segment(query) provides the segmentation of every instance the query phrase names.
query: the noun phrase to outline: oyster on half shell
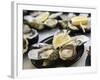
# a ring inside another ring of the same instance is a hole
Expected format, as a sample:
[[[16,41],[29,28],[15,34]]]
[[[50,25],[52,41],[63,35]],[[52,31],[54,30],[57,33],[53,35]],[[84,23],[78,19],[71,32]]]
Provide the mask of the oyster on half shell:
[[[71,60],[75,57],[76,53],[76,49],[75,51],[76,48],[77,47],[72,44],[67,44],[66,46],[66,44],[63,46],[62,47],[59,51],[59,55],[62,60]]]
[[[51,60],[55,60],[59,57],[58,56],[57,50],[54,50],[52,45],[44,43],[40,43],[32,45],[33,49],[29,51],[31,52],[28,53],[30,59],[39,60],[46,59]]]
[[[44,29],[44,27],[43,22],[48,19],[50,13],[48,12],[43,12],[37,16],[29,23],[32,28],[34,28],[38,30],[40,30]]]
[[[24,25],[23,27],[24,39],[25,37],[28,41],[30,46],[31,45],[35,43],[38,42],[38,34],[37,30],[33,29],[31,29],[28,25]]]
[[[59,55],[57,50],[54,50],[52,46],[48,46],[48,47],[43,48],[40,53],[41,60],[42,59],[44,59],[42,66],[46,66],[50,65],[56,60],[59,58]]]
[[[55,50],[54,51],[53,46],[45,46],[47,47],[42,48],[40,52],[40,56],[42,60],[43,59],[54,60],[58,59],[58,54],[57,50]]]

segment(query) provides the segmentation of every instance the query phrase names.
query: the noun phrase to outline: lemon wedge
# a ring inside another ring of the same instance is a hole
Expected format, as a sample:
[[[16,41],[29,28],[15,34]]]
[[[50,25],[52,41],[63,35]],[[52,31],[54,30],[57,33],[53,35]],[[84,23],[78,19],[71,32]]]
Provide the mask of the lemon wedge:
[[[77,17],[73,17],[71,20],[73,25],[78,26],[80,26],[80,22],[83,26],[84,25],[88,24],[88,18],[84,16],[75,16]]]
[[[71,37],[65,32],[62,32],[58,34],[53,37],[53,42],[52,42],[55,49],[59,48],[60,47],[66,43],[69,43],[67,42],[71,41]]]
[[[49,12],[45,12],[41,14],[34,19],[39,23],[42,23],[43,22],[48,18],[50,13]]]

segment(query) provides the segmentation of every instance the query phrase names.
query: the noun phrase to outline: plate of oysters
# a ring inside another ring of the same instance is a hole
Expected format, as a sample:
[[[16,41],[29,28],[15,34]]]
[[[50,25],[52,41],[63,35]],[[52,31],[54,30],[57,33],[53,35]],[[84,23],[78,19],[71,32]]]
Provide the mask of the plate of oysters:
[[[65,12],[61,12],[43,11],[38,11],[24,10],[23,13],[23,59],[26,55],[31,62],[33,66],[34,65],[37,68],[46,68],[63,67],[68,67],[76,63],[82,56],[84,54],[86,43],[90,41],[91,25],[91,14],[89,13]]]

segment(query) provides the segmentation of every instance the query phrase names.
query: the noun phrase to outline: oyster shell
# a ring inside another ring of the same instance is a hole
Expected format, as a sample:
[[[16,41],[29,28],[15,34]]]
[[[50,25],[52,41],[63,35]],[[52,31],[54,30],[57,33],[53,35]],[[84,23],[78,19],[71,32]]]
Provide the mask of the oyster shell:
[[[44,27],[43,23],[37,23],[36,21],[32,21],[30,24],[32,28],[36,28],[34,29],[40,30],[44,29]]]
[[[89,38],[87,36],[83,35],[79,35],[71,38],[74,40],[75,45],[81,45],[87,42],[88,40],[89,42]]]
[[[56,27],[57,21],[56,19],[47,19],[44,23],[45,25],[51,28],[52,28]]]
[[[30,32],[31,30],[31,29],[28,25],[24,24],[23,29],[23,33],[26,34]]]
[[[53,46],[45,43],[37,43],[39,44],[35,44],[31,47],[33,47],[33,49],[29,51],[28,55],[29,59],[35,60],[38,61],[42,60],[43,61],[41,65],[45,67],[51,64],[53,63],[51,62],[53,62],[59,58],[59,56],[58,51],[53,49]]]
[[[42,59],[38,56],[40,56],[40,52],[43,47],[45,47],[50,46],[48,44],[44,43],[36,43],[38,44],[34,44],[33,43],[32,48],[29,52],[28,55],[29,59],[38,60]]]
[[[87,17],[90,15],[86,13],[82,13],[78,16],[82,16]]]
[[[28,40],[24,38],[23,39],[23,54],[27,52],[28,50]]]
[[[73,17],[71,20],[71,23],[72,25],[78,27],[76,28],[82,29],[82,30],[85,34],[86,30],[90,30],[90,19],[89,19],[85,16],[75,16],[77,17]]]
[[[52,13],[49,17],[49,18],[58,19],[61,17],[59,16],[63,14],[60,12],[58,13]]]
[[[24,31],[23,29],[24,37],[25,38],[28,40],[29,44],[29,46],[37,42],[38,42],[38,34],[37,30],[29,28],[29,26],[28,25],[24,25]]]
[[[63,14],[59,16],[61,17],[60,18],[65,21],[69,19],[67,19],[68,14]]]

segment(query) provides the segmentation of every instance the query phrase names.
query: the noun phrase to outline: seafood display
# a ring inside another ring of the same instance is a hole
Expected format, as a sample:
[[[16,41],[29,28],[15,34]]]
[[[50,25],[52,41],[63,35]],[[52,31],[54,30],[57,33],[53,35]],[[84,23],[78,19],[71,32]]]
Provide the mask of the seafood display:
[[[89,13],[82,13],[62,12],[44,11],[34,11],[24,10],[23,13],[23,54],[25,53],[28,58],[35,67],[36,68],[45,68],[62,67],[66,67],[70,66],[76,62],[80,59],[84,52],[84,44],[88,42],[89,41],[91,36],[90,37],[91,31],[91,14]],[[57,31],[58,30],[60,31]],[[24,60],[24,57],[23,58]]]
[[[68,30],[69,28],[73,30],[78,30],[82,29],[84,33],[84,29],[88,29],[90,32],[90,22],[91,24],[89,13],[85,14],[76,15],[80,13],[66,13],[60,12],[62,13],[57,12],[59,13],[55,12],[57,13],[46,12],[42,12],[39,14],[38,15],[39,12],[37,12],[37,15],[36,14],[36,12],[33,12],[32,14],[24,16],[24,20],[26,20],[29,25],[33,28],[37,29],[38,30],[42,30],[46,28],[47,27],[53,28],[58,27],[62,28],[63,29],[67,28]],[[35,16],[33,16],[34,14]]]

